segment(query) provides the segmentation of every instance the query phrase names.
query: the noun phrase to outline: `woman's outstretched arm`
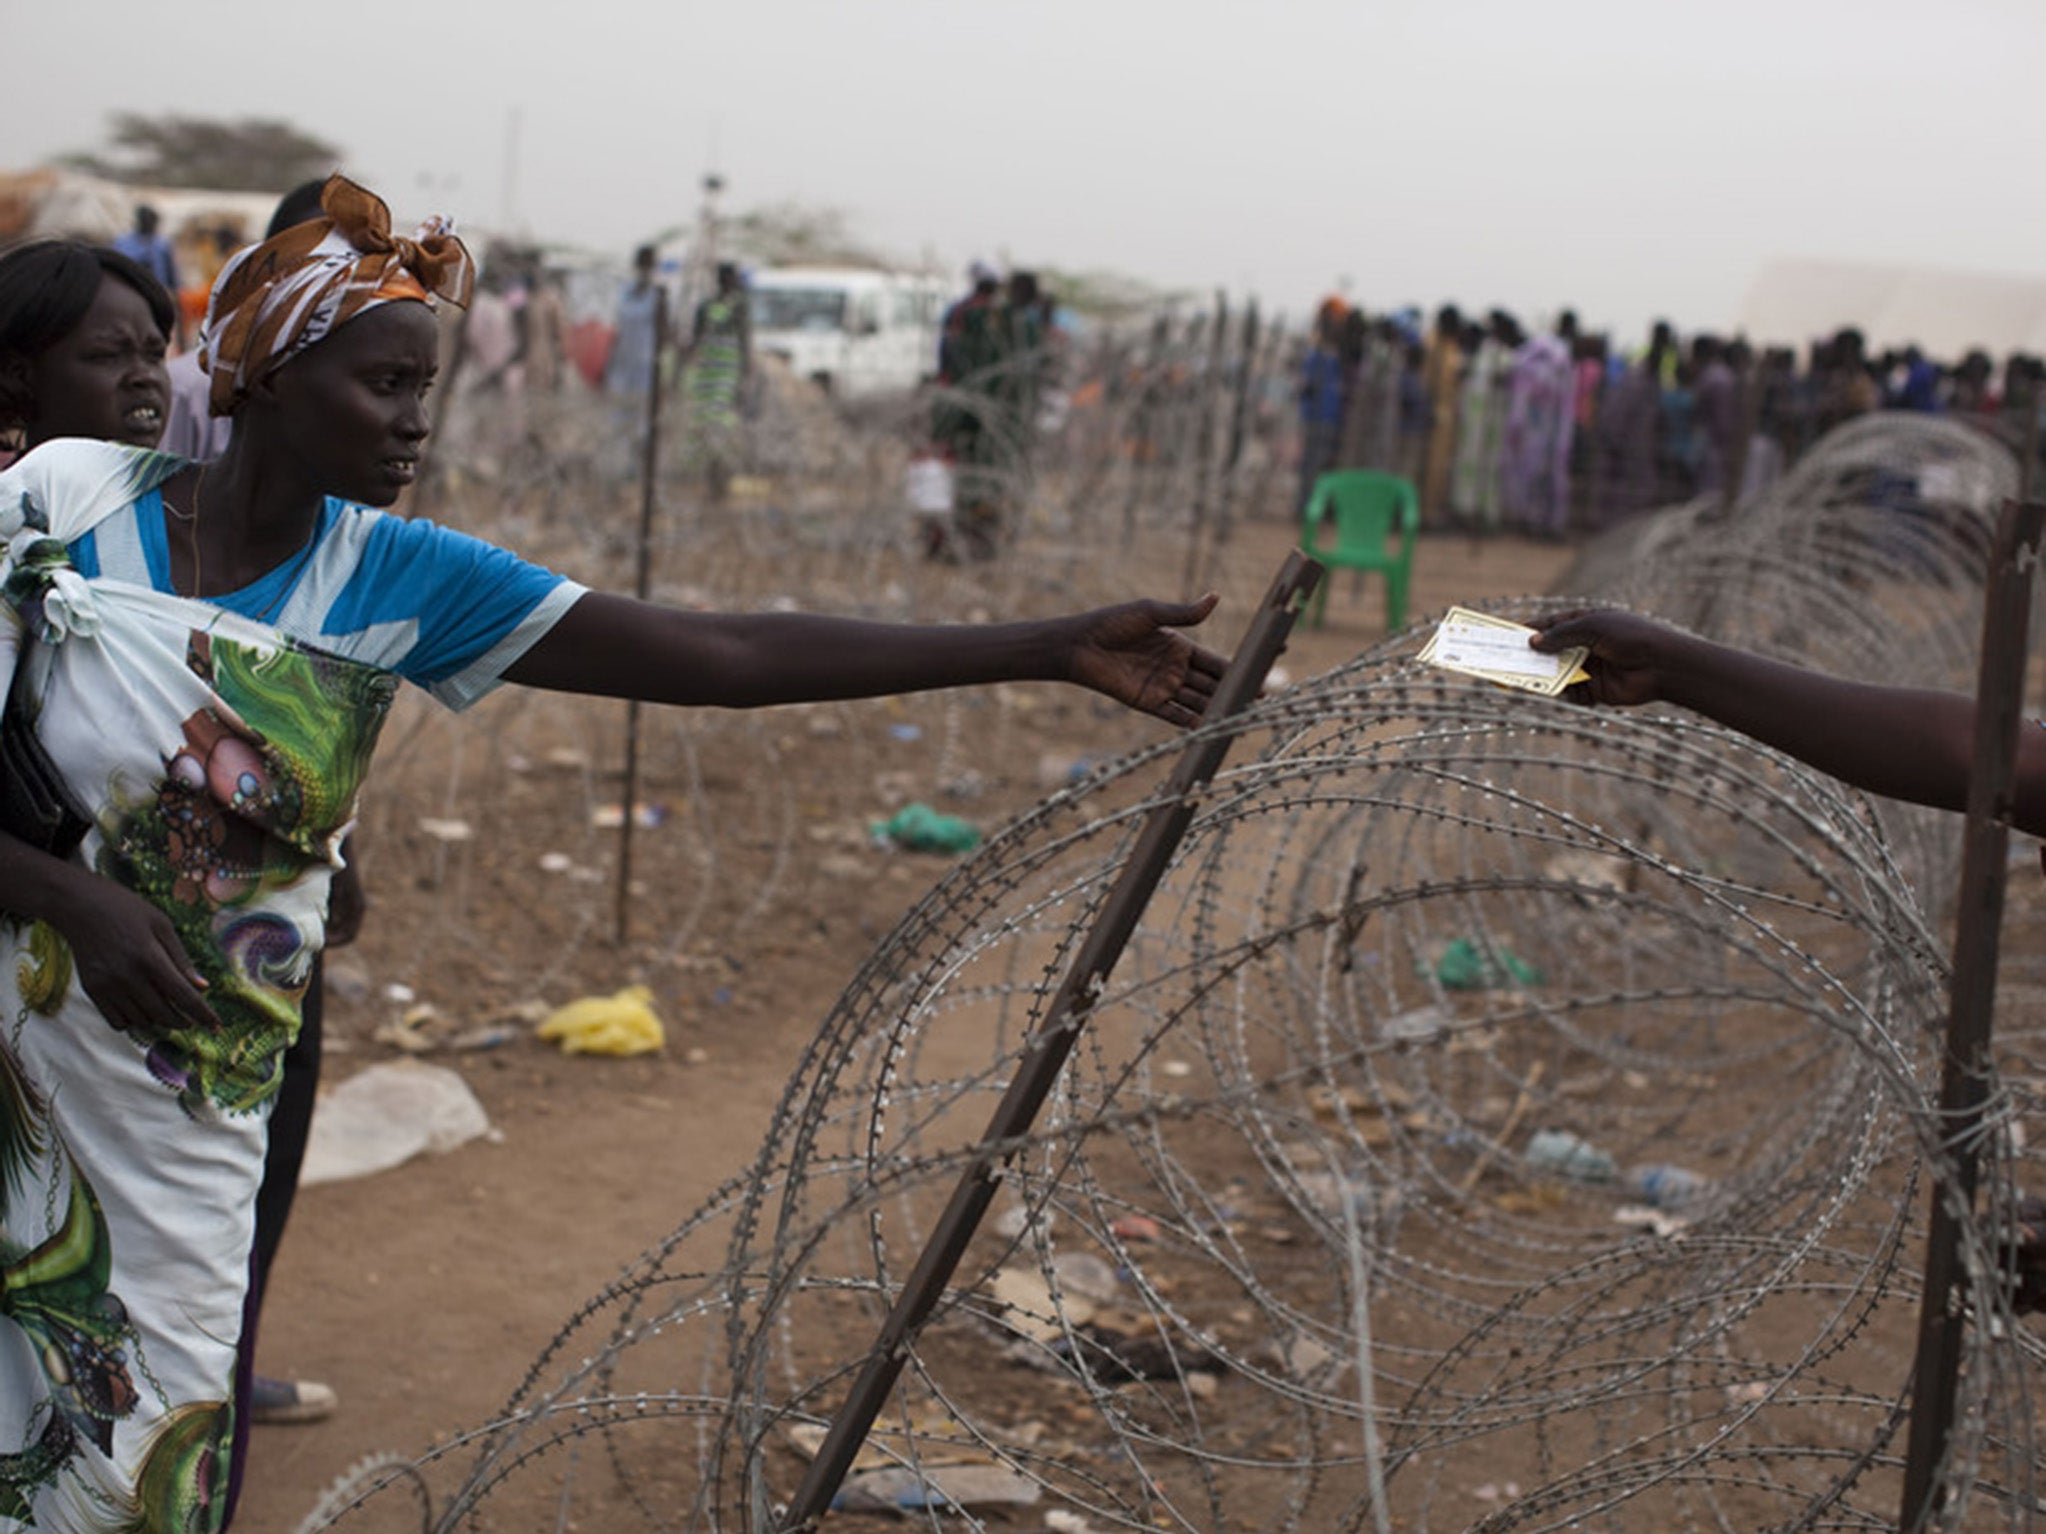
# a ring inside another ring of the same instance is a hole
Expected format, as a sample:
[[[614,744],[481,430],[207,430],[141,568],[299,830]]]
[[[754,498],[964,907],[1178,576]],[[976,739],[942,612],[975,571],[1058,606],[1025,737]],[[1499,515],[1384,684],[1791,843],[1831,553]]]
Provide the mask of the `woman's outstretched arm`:
[[[1225,665],[1223,658],[1177,631],[1203,622],[1217,602],[1212,594],[1192,603],[1136,601],[1060,618],[980,625],[903,625],[812,615],[685,612],[603,593],[588,593],[506,673],[507,680],[529,686],[674,704],[743,707],[876,696],[1002,681],[1053,680],[1080,684],[1180,727],[1200,720]]]
[[[1944,809],[1964,810],[1974,743],[1975,702],[1965,695],[1929,689],[1897,688],[1854,682],[1708,641],[1630,613],[1593,609],[1545,618],[1531,644],[1546,652],[1587,645],[1590,679],[1569,691],[1579,701],[1626,706],[1660,700],[1684,706],[1868,792]],[[2034,728],[2022,733],[2015,790],[2015,825],[2027,833],[2046,836],[2046,730]]]

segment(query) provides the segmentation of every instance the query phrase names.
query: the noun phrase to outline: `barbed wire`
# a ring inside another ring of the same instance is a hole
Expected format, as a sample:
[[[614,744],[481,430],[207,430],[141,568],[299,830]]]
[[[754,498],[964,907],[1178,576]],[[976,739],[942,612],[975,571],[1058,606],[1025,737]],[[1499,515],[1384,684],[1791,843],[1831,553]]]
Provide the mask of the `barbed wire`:
[[[986,1527],[1001,1505],[1061,1509],[1068,1528],[1887,1528],[1896,1522],[1927,1190],[1945,1134],[1936,1105],[1953,825],[1869,800],[1742,737],[1671,710],[1605,714],[1510,694],[1418,665],[1425,623],[1217,725],[1235,741],[1041,1121],[1006,1157],[1000,1208],[922,1333],[847,1492],[912,1522]],[[415,1461],[376,1465],[330,1492],[302,1530],[563,1526],[770,1530],[863,1358],[1180,748],[1171,741],[1098,765],[1020,814],[927,894],[870,954],[794,1068],[754,1160],[566,1323],[497,1415]],[[1947,423],[1887,417],[1850,426],[1731,517],[1703,503],[1640,520],[1587,550],[1567,585],[1768,652],[1887,682],[1970,685],[1989,519],[2016,473],[2001,447]],[[1963,1220],[1970,1324],[1945,1527],[2029,1527],[2039,1503],[2036,1339],[2016,1320],[2001,1276],[2041,1042],[2022,1008],[1999,1045],[2019,1067],[1993,1103],[1982,1208]],[[794,517],[774,529],[775,581],[805,592],[881,569],[883,491],[826,529]],[[1187,522],[1184,470],[1133,462],[1124,448],[1035,470],[1032,508],[1078,483],[1096,508],[1129,483],[1143,522]],[[757,594],[760,544],[720,539],[704,519],[671,535],[691,584]],[[919,615],[966,590],[1012,597],[1044,572],[1022,557],[881,602]],[[770,736],[689,720],[673,727],[699,759],[773,760]],[[843,479],[897,450],[820,417]],[[1076,507],[1061,528],[1098,552],[1122,531]],[[771,794],[755,824],[794,863],[797,840]],[[1494,609],[1522,617],[1559,600],[1532,596]]]

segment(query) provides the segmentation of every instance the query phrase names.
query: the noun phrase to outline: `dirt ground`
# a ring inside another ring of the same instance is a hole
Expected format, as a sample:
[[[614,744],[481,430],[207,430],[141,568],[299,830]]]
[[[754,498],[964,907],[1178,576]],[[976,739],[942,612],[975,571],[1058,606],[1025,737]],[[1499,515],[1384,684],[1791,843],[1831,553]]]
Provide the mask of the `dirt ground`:
[[[463,1074],[490,1115],[494,1137],[365,1179],[310,1187],[300,1195],[262,1322],[259,1369],[331,1383],[342,1406],[322,1424],[256,1429],[239,1529],[289,1532],[337,1476],[371,1453],[411,1452],[490,1418],[574,1308],[670,1230],[752,1155],[786,1073],[864,956],[947,865],[940,859],[876,853],[846,828],[843,730],[877,733],[898,715],[874,703],[777,735],[772,793],[707,747],[683,772],[654,724],[642,746],[650,795],[672,805],[670,822],[638,833],[633,931],[625,947],[613,942],[608,901],[616,834],[588,831],[586,805],[616,785],[623,706],[579,701],[550,712],[504,693],[460,723],[426,715],[394,728],[371,791],[405,807],[365,815],[371,912],[361,942],[335,965],[324,1072],[330,1085],[400,1052],[377,1037],[403,1009],[386,992],[400,984],[437,1009],[448,1034],[501,1018],[519,1003],[558,1003],[645,979],[668,1026],[665,1050],[635,1059],[564,1058],[523,1026],[500,1048],[429,1055]],[[972,782],[977,797],[960,809],[990,828],[1043,792],[1042,762],[1123,752],[1157,728],[1048,688],[1007,689],[1002,728],[937,728],[887,764],[895,791],[924,798],[935,778]],[[1571,556],[1563,546],[1439,537],[1421,545],[1411,610],[1547,589]],[[1301,677],[1344,661],[1383,632],[1382,596],[1339,576],[1324,629],[1298,631],[1281,665]],[[1225,566],[1225,604],[1208,637],[1229,648],[1288,545],[1285,524],[1255,521],[1240,527]],[[728,859],[730,877],[674,891],[659,860],[684,822],[712,815],[757,862]],[[827,900],[770,901],[748,882],[770,877],[788,886],[787,849],[833,874]],[[441,841],[406,823],[423,791],[447,799],[432,812],[488,825],[476,842]],[[793,821],[772,835],[747,832],[765,797]],[[771,918],[756,924],[703,903],[749,901]]]

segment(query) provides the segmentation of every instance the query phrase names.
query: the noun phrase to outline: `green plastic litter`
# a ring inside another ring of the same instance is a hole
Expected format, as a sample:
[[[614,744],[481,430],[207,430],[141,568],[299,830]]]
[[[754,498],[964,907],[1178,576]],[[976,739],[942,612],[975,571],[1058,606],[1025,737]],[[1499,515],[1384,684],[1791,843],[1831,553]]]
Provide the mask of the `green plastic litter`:
[[[906,805],[885,822],[870,822],[871,834],[886,838],[900,848],[911,851],[957,853],[978,846],[981,836],[977,829],[965,820],[938,812],[924,802],[913,802]]]
[[[1468,938],[1456,938],[1447,945],[1437,961],[1436,978],[1446,989],[1462,991],[1538,986],[1543,983],[1540,971],[1502,947],[1492,946],[1481,948]]]

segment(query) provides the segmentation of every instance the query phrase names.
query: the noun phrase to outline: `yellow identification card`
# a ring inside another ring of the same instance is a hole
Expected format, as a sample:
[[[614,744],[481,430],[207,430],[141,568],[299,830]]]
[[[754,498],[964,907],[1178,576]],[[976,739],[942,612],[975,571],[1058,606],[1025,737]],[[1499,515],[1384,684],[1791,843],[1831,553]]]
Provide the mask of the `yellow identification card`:
[[[1581,646],[1550,655],[1530,648],[1527,640],[1536,632],[1532,628],[1461,607],[1451,607],[1417,658],[1421,661],[1504,686],[1552,697],[1572,684],[1590,679],[1581,665],[1589,651]]]

